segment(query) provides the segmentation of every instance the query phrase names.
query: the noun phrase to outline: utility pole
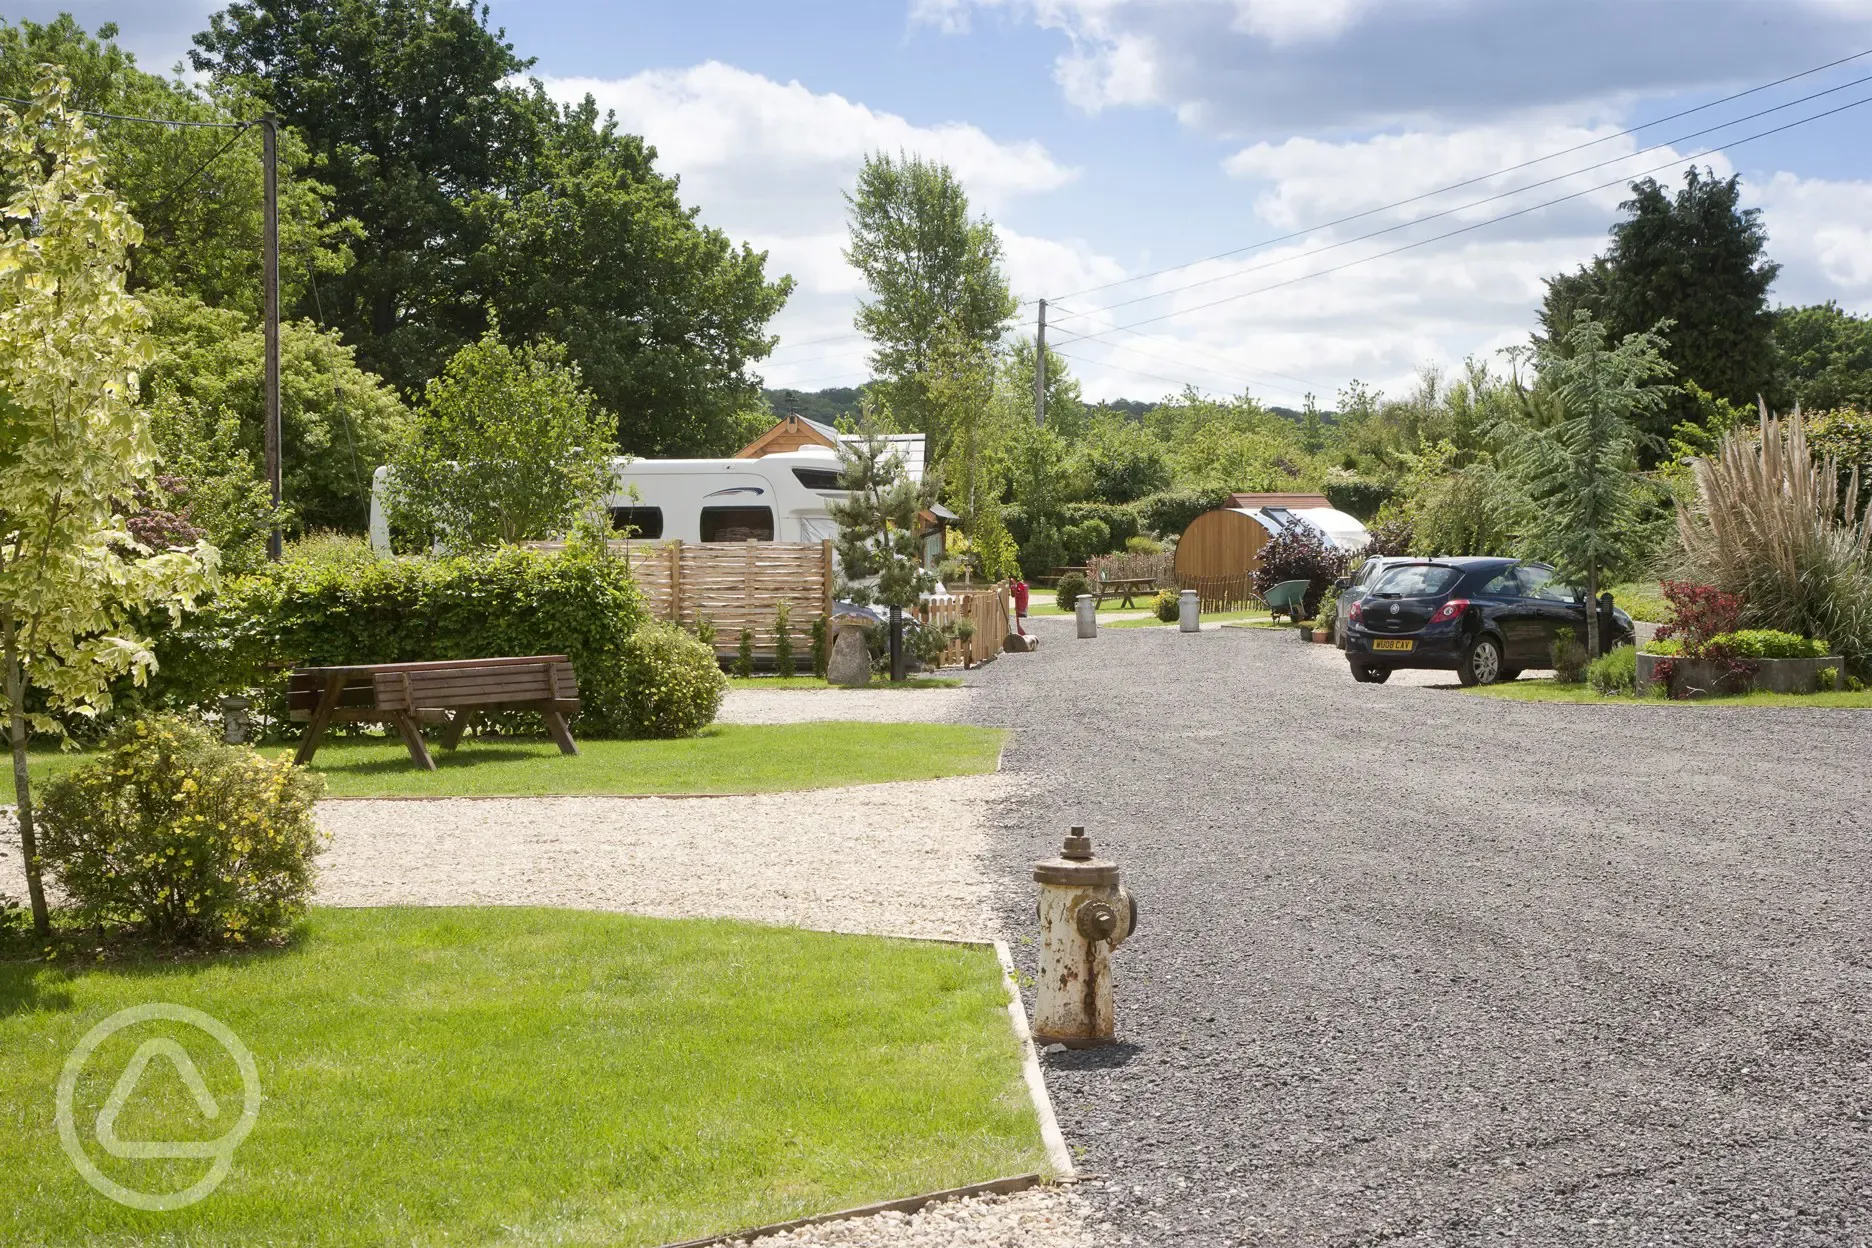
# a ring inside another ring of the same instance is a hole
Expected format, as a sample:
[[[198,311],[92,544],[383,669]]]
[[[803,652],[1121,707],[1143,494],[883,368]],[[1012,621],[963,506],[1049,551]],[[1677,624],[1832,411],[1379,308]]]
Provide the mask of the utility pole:
[[[1043,298],[1038,301],[1038,331],[1036,345],[1035,378],[1035,413],[1037,426],[1044,426],[1045,414],[1046,323],[1047,301]]]
[[[276,561],[282,557],[282,536],[278,515],[282,504],[278,197],[277,174],[277,120],[270,112],[260,119],[263,143],[264,220],[263,225],[264,379],[264,464],[274,517],[268,539],[269,558]]]

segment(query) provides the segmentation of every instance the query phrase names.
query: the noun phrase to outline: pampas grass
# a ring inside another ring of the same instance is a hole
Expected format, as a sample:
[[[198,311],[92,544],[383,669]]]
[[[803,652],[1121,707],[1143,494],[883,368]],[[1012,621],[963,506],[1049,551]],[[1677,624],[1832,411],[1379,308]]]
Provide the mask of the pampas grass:
[[[1836,462],[1811,454],[1798,408],[1786,421],[1771,416],[1763,405],[1757,440],[1738,429],[1725,435],[1715,456],[1696,463],[1697,500],[1678,511],[1678,527],[1690,572],[1699,581],[1745,598],[1744,623],[1825,639],[1857,667],[1872,661],[1872,518],[1859,515],[1859,477],[1856,468],[1843,490]]]

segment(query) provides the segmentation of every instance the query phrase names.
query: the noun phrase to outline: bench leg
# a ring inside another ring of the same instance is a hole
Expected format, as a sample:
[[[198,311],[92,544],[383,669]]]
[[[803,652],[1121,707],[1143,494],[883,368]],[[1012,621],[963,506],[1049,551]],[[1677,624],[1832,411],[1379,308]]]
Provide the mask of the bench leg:
[[[562,713],[554,710],[542,711],[542,718],[548,733],[558,746],[562,755],[577,755],[579,751]]]
[[[452,752],[457,748],[466,730],[471,727],[479,717],[480,711],[470,709],[455,712],[442,737],[441,745],[444,750]]]
[[[321,693],[294,759],[295,765],[308,766],[316,753],[321,737],[328,726],[342,693],[345,678],[339,676],[330,678]]]
[[[404,741],[413,761],[426,770],[431,771],[437,770],[436,764],[429,752],[420,732],[420,727],[409,713],[400,711],[393,714],[393,721]]]

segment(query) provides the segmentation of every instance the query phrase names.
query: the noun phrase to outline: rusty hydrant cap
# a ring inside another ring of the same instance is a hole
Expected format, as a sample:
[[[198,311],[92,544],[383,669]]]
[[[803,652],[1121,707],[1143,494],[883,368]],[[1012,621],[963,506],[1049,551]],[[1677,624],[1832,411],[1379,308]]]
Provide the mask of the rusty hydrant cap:
[[[1119,882],[1118,864],[1094,856],[1091,843],[1082,826],[1075,826],[1064,842],[1060,857],[1034,863],[1032,877],[1037,883],[1076,886],[1092,886],[1115,885]]]

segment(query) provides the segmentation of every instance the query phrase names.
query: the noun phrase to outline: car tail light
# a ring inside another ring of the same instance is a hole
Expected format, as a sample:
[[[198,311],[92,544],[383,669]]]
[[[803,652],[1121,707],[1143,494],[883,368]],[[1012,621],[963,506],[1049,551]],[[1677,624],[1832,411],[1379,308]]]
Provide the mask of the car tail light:
[[[1350,622],[1362,622],[1363,614],[1361,602],[1355,601],[1349,606],[1348,618]]]
[[[1432,618],[1434,622],[1446,622],[1454,619],[1461,615],[1470,605],[1469,600],[1457,599],[1452,599],[1441,607]]]

